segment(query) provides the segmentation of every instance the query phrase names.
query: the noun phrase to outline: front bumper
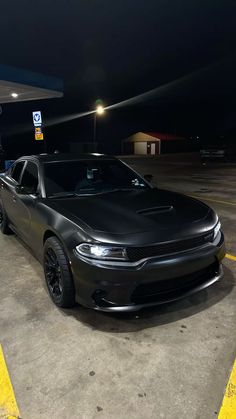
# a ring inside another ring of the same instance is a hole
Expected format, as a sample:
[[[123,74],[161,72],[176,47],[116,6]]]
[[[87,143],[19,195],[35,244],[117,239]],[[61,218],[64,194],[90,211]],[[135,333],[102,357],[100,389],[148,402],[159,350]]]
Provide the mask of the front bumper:
[[[220,232],[220,237],[217,244],[209,243],[201,247],[187,251],[174,254],[150,258],[132,266],[122,266],[110,263],[106,265],[102,264],[95,260],[91,261],[81,258],[75,252],[71,256],[71,266],[75,284],[77,302],[88,307],[104,311],[135,311],[144,307],[148,307],[174,301],[191,295],[211,285],[223,277],[223,270],[221,265],[221,261],[225,255],[224,235]]]

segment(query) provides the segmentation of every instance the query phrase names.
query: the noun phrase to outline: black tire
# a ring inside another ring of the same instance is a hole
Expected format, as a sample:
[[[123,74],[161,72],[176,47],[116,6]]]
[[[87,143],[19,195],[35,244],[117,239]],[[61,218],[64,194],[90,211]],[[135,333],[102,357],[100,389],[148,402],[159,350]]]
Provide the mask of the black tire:
[[[75,290],[72,276],[70,268],[66,254],[60,241],[55,237],[51,237],[46,240],[44,247],[44,269],[46,282],[49,293],[52,300],[58,307],[65,308],[69,308],[75,306]]]
[[[10,229],[8,224],[8,220],[7,215],[5,211],[2,203],[0,199],[0,229],[3,234],[8,235],[12,233]]]

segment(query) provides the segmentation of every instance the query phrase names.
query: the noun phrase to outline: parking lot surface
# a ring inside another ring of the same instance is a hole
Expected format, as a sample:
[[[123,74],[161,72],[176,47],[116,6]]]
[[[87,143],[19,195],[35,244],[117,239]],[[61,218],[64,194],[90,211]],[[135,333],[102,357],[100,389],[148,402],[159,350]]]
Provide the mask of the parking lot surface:
[[[217,417],[236,352],[236,261],[225,258],[224,263],[225,278],[210,288],[182,301],[130,314],[110,314],[94,311],[78,306],[71,310],[61,310],[54,306],[46,291],[42,267],[21,241],[14,236],[0,235],[0,299],[0,343],[3,348],[22,419],[112,418],[189,419],[209,419]],[[154,176],[154,184],[162,188],[170,189],[198,197],[215,209],[220,217],[225,235],[228,255],[236,255],[236,166],[210,164],[203,167],[194,156],[164,156],[160,158],[124,157],[124,161],[143,174],[151,172]]]

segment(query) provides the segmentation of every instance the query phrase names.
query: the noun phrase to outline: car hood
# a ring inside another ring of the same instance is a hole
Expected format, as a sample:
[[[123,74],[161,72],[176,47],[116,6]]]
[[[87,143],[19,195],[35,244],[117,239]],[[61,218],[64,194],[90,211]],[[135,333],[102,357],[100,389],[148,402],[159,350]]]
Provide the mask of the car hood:
[[[143,234],[144,241],[146,236],[147,242],[159,240],[162,241],[173,240],[182,237],[190,237],[190,236],[203,233],[213,228],[217,220],[215,213],[207,206],[201,202],[189,197],[173,192],[152,188],[144,190],[122,191],[102,194],[94,196],[82,196],[77,198],[57,199],[52,199],[48,200],[48,204],[63,215],[80,226],[86,226],[87,232],[97,239],[107,240],[110,236],[124,235],[126,236]]]

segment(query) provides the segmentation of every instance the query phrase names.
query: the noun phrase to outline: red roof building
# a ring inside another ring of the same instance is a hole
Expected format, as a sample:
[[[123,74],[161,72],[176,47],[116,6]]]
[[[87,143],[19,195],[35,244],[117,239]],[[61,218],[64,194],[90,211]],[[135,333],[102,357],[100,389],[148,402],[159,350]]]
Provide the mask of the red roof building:
[[[142,155],[156,155],[165,153],[180,152],[188,151],[189,145],[189,141],[183,137],[166,133],[152,132],[138,132],[125,139],[123,142],[123,153]]]

